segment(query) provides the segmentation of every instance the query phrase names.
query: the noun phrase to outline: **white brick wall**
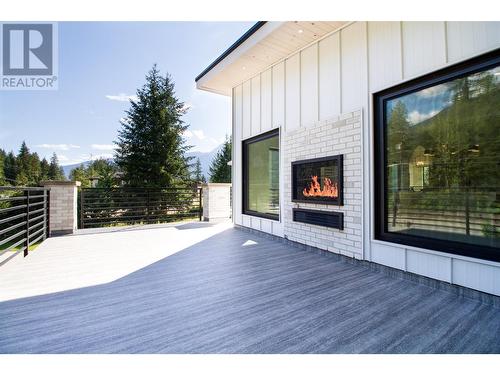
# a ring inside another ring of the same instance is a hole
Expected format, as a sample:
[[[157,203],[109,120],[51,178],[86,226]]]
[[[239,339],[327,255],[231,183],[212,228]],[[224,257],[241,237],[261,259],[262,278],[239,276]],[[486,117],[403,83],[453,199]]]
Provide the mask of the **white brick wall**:
[[[283,150],[284,162],[284,221],[284,231],[285,237],[291,240],[358,259],[363,258],[362,243],[362,148],[361,140],[362,122],[361,111],[344,114],[337,118],[319,122],[312,126],[289,131],[284,134]],[[301,160],[337,155],[344,154],[344,206],[307,203],[295,203],[291,201],[291,162]],[[328,211],[338,211],[344,213],[344,230],[293,222],[292,210],[293,207],[298,208],[307,208]]]

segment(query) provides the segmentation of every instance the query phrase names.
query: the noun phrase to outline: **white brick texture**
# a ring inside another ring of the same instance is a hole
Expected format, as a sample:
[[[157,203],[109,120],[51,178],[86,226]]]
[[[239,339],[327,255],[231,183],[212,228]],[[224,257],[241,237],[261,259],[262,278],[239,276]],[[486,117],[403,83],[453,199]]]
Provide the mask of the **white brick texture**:
[[[298,129],[284,133],[283,151],[284,161],[284,235],[290,240],[358,259],[362,259],[362,145],[361,140],[362,123],[361,111],[344,114],[338,118],[319,122],[313,126]],[[340,206],[309,203],[298,203],[292,202],[291,191],[291,163],[295,161],[336,155],[343,154],[344,158],[344,205]],[[293,208],[306,208],[327,211],[344,212],[344,230],[293,222]]]

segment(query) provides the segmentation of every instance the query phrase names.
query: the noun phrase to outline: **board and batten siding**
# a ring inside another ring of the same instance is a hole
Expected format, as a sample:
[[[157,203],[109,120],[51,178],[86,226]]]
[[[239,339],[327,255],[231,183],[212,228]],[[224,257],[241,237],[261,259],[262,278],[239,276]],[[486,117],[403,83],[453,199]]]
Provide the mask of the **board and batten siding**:
[[[363,110],[363,227],[364,259],[438,279],[500,295],[500,265],[496,263],[404,246],[373,240],[373,163],[372,158],[373,128],[371,94],[405,81],[500,47],[500,22],[353,22],[290,56],[233,89],[233,126],[234,142],[233,167],[234,217],[235,223],[278,235],[283,235],[283,223],[244,215],[241,210],[241,141],[277,127],[283,132],[316,124],[351,111]]]

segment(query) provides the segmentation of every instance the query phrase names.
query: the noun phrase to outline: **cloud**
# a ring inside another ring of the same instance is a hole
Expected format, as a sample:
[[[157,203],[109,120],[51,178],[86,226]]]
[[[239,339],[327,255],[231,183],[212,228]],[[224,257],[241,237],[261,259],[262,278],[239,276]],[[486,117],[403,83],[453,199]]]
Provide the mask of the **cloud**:
[[[71,149],[76,149],[80,148],[80,146],[72,144],[39,144],[41,145],[37,145],[34,147],[41,148],[42,148],[54,150],[58,150],[67,151]]]
[[[92,144],[91,147],[92,149],[106,151],[110,151],[115,150],[117,146],[113,144]]]
[[[206,138],[206,136],[203,131],[204,130],[193,130],[192,132],[194,136],[200,140],[202,140]]]
[[[442,84],[434,86],[433,86],[417,92],[417,96],[424,98],[428,98],[437,96],[441,95],[447,91],[449,90],[449,88],[447,84]]]
[[[138,100],[138,99],[137,95],[128,95],[124,93],[120,93],[117,95],[105,95],[106,98],[110,100],[124,102],[134,101],[134,102]]]
[[[432,117],[439,113],[439,111],[435,110],[431,111],[427,113],[421,113],[415,110],[415,111],[410,112],[408,116],[408,121],[415,125]]]
[[[193,137],[199,140],[202,140],[207,139],[207,136],[205,135],[203,130],[185,130],[183,134],[184,137],[189,138],[193,138]]]

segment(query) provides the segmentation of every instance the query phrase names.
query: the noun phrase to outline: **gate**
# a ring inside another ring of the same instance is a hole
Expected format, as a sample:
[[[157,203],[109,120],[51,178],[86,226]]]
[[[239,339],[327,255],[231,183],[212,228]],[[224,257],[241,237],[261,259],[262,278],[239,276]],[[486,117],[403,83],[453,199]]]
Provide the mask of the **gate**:
[[[177,221],[192,218],[202,219],[202,188],[135,188],[121,187],[119,188],[81,188],[79,197],[80,203],[79,208],[80,212],[79,229],[108,226],[156,223]]]

